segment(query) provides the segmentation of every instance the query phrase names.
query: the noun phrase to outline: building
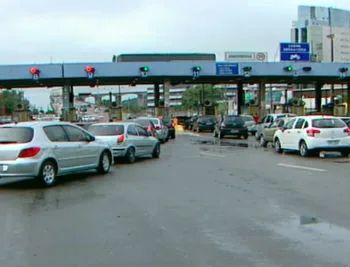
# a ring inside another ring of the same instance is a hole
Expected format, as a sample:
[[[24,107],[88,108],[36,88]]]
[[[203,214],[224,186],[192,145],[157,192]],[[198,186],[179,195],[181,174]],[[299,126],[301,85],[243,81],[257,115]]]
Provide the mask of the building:
[[[291,32],[291,42],[300,43],[310,43],[311,51],[311,59],[315,62],[350,62],[350,11],[334,8],[310,6],[298,6],[298,20],[293,22],[293,26]]]
[[[172,107],[178,107],[182,105],[182,99],[184,94],[186,90],[192,87],[191,85],[176,85],[178,86],[174,86],[169,89],[169,106]],[[154,87],[147,88],[147,104],[148,108],[154,108],[154,89]],[[161,85],[159,90],[160,94],[160,100],[164,100],[164,91],[162,86]]]

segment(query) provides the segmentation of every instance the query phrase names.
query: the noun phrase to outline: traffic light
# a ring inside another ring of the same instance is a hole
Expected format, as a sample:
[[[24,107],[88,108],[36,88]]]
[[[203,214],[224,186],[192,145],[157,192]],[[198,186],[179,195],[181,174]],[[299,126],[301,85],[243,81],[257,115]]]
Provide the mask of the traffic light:
[[[250,74],[252,70],[252,67],[250,66],[245,66],[244,68],[243,66],[244,75],[245,77],[249,77]]]
[[[341,67],[343,68],[339,68],[339,72],[342,73],[344,73],[348,72],[348,68],[346,67]]]
[[[91,66],[86,66],[85,69],[86,74],[87,72],[88,79],[92,79],[94,78],[95,68]]]
[[[192,69],[193,75],[193,79],[199,78],[201,70],[202,69],[201,66],[194,66]]]
[[[150,68],[147,66],[142,66],[141,68],[140,66],[140,71],[142,75],[143,76],[147,76],[148,71],[149,73]]]
[[[306,72],[310,72],[312,69],[313,68],[309,66],[305,66],[304,68],[303,66],[303,71]]]
[[[37,81],[39,78],[40,70],[38,68],[32,67],[31,69],[30,67],[30,72],[32,75],[33,80]]]
[[[288,72],[292,72],[293,70],[293,66],[290,65],[285,67],[284,66],[284,70]]]

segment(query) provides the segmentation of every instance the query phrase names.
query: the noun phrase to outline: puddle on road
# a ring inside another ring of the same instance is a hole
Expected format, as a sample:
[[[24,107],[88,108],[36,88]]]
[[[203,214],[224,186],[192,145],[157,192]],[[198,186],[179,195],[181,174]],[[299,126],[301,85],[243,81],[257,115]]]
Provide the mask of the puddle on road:
[[[296,216],[275,225],[267,225],[267,228],[288,239],[296,242],[294,246],[295,248],[303,250],[304,254],[312,253],[329,261],[336,262],[346,265],[350,263],[350,230],[336,225],[324,222],[318,218],[310,216],[302,216],[298,217]]]

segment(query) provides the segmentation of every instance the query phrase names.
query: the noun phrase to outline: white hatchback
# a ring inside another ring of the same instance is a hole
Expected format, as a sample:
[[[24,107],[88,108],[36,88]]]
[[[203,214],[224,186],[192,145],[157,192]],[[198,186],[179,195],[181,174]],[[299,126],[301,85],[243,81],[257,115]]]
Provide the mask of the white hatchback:
[[[340,151],[343,157],[348,157],[350,152],[350,130],[344,121],[336,117],[330,116],[315,115],[313,116],[302,116],[292,119],[281,128],[276,131],[273,138],[275,150],[276,152],[280,153],[284,150],[290,150],[299,151],[301,156],[307,156],[313,153],[311,152],[330,151]]]

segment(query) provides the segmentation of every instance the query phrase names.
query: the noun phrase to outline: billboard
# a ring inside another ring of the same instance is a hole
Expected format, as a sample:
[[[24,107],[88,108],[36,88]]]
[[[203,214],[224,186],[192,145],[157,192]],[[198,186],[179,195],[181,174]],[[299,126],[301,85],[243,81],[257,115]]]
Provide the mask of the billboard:
[[[268,56],[267,52],[232,52],[228,51],[226,52],[225,53],[225,61],[234,62],[267,62],[268,60]]]

